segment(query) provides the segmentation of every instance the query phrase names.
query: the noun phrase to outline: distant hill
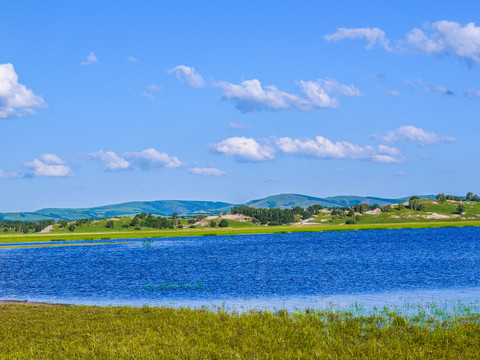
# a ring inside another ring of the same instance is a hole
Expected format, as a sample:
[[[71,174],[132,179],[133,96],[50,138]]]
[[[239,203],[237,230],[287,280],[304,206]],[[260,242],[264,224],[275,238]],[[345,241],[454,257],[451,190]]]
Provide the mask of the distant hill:
[[[12,221],[16,220],[27,221],[35,221],[52,219],[59,220],[75,220],[81,218],[109,218],[117,216],[132,216],[142,212],[151,213],[155,215],[170,216],[175,212],[182,216],[194,216],[200,214],[212,215],[229,212],[235,204],[222,202],[200,201],[161,200],[144,202],[138,201],[88,208],[47,208],[32,212],[0,213],[0,220]],[[355,196],[338,196],[322,198],[296,194],[280,194],[250,201],[244,204],[257,208],[291,208],[298,206],[305,208],[315,204],[319,204],[325,207],[349,206],[363,203],[382,206],[406,201],[409,197],[395,199]],[[418,196],[424,198],[434,198],[433,195]]]
[[[260,199],[249,201],[245,205],[257,208],[279,208],[283,209],[288,208],[292,208],[296,206],[304,207],[305,208],[312,205],[317,204],[327,207],[338,206],[338,204],[334,202],[329,201],[325,199],[302,195],[294,194],[279,194]]]
[[[9,213],[0,214],[0,220],[11,220],[33,221],[51,219],[75,220],[81,218],[111,218],[117,216],[132,216],[142,212],[151,213],[155,215],[171,216],[175,211],[180,215],[192,216],[200,214],[217,214],[221,212],[229,212],[234,205],[222,202],[199,201],[163,200],[161,201],[152,201],[144,202],[138,201],[88,208],[49,208],[38,210],[33,212]]]

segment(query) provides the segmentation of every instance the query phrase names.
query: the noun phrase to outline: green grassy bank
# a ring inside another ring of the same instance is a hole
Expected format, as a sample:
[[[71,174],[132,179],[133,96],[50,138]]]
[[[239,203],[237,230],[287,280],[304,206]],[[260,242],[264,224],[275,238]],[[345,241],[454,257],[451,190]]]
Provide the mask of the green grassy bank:
[[[377,223],[346,225],[342,224],[310,225],[301,226],[293,225],[287,225],[270,227],[266,226],[245,227],[239,228],[232,227],[226,228],[209,228],[162,230],[120,231],[98,232],[99,233],[85,232],[54,234],[14,234],[0,235],[0,243],[30,242],[49,241],[78,240],[90,240],[138,238],[166,237],[201,236],[224,235],[261,234],[280,233],[309,232],[336,231],[361,230],[402,229],[425,228],[464,227],[480,226],[480,220],[473,221],[447,221],[398,223]]]
[[[352,314],[327,311],[297,314],[260,312],[241,314],[190,309],[70,306],[65,307],[18,305],[0,305],[0,359],[440,359],[475,359],[480,352],[480,316],[472,314],[452,317],[445,321],[423,316],[406,317],[391,313],[368,316],[357,316]]]

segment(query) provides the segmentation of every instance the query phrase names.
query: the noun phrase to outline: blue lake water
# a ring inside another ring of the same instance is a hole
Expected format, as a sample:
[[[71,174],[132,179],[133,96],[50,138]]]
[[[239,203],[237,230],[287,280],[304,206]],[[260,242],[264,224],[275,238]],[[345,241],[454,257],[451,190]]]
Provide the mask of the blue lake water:
[[[356,302],[367,306],[401,305],[406,302],[416,303],[439,302],[480,302],[480,228],[461,228],[385,230],[198,237],[108,240],[98,241],[112,243],[106,245],[80,246],[94,241],[38,243],[43,244],[79,244],[75,246],[6,248],[9,244],[0,244],[0,300],[8,299],[103,305],[121,305],[218,306],[239,309],[252,308],[285,309],[324,308],[330,304],[346,307]]]

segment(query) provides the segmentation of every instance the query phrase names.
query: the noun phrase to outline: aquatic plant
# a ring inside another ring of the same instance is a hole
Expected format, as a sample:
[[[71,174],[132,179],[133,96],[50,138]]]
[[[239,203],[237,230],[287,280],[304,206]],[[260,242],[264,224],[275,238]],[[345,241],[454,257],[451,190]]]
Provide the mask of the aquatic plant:
[[[148,238],[142,241],[142,245],[144,248],[148,248],[152,247],[153,240]]]
[[[215,310],[204,307],[198,309],[155,307],[110,307],[64,306],[52,307],[19,304],[15,305],[0,305],[0,358],[11,359],[91,359],[95,358],[112,359],[179,359],[262,358],[281,359],[286,358],[311,359],[315,358],[360,359],[400,359],[477,358],[480,351],[480,314],[451,316],[446,320],[437,318],[440,314],[429,316],[406,316],[390,310],[381,309],[385,314],[358,315],[347,311],[313,310],[291,313],[281,310],[274,312],[256,310],[237,312],[223,305]],[[430,304],[423,308],[425,314],[440,305]],[[472,310],[470,305],[457,304],[456,309]]]

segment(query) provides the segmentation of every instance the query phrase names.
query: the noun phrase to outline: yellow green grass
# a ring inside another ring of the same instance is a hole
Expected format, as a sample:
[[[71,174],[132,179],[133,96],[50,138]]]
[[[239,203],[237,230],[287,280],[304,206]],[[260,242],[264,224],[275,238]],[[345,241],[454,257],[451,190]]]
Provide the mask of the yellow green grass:
[[[0,305],[0,359],[440,359],[477,359],[480,352],[480,316],[473,314],[451,317],[445,321],[423,316],[408,317],[392,313],[388,313],[365,316],[329,311],[307,312],[290,314],[284,311],[271,312],[228,313],[222,310],[214,311],[201,310],[141,307],[91,307],[85,306],[51,307],[18,305]]]
[[[314,232],[333,231],[362,230],[399,229],[430,228],[455,227],[465,227],[480,226],[480,220],[478,221],[467,221],[457,222],[447,221],[407,223],[360,224],[348,225],[338,224],[297,226],[295,225],[288,225],[268,227],[269,226],[258,226],[246,228],[209,228],[187,229],[161,230],[148,230],[136,231],[85,233],[44,234],[8,235],[0,235],[0,243],[31,242],[47,241],[90,240],[151,238],[158,237],[208,236],[217,235],[236,235],[259,234],[282,233]]]

